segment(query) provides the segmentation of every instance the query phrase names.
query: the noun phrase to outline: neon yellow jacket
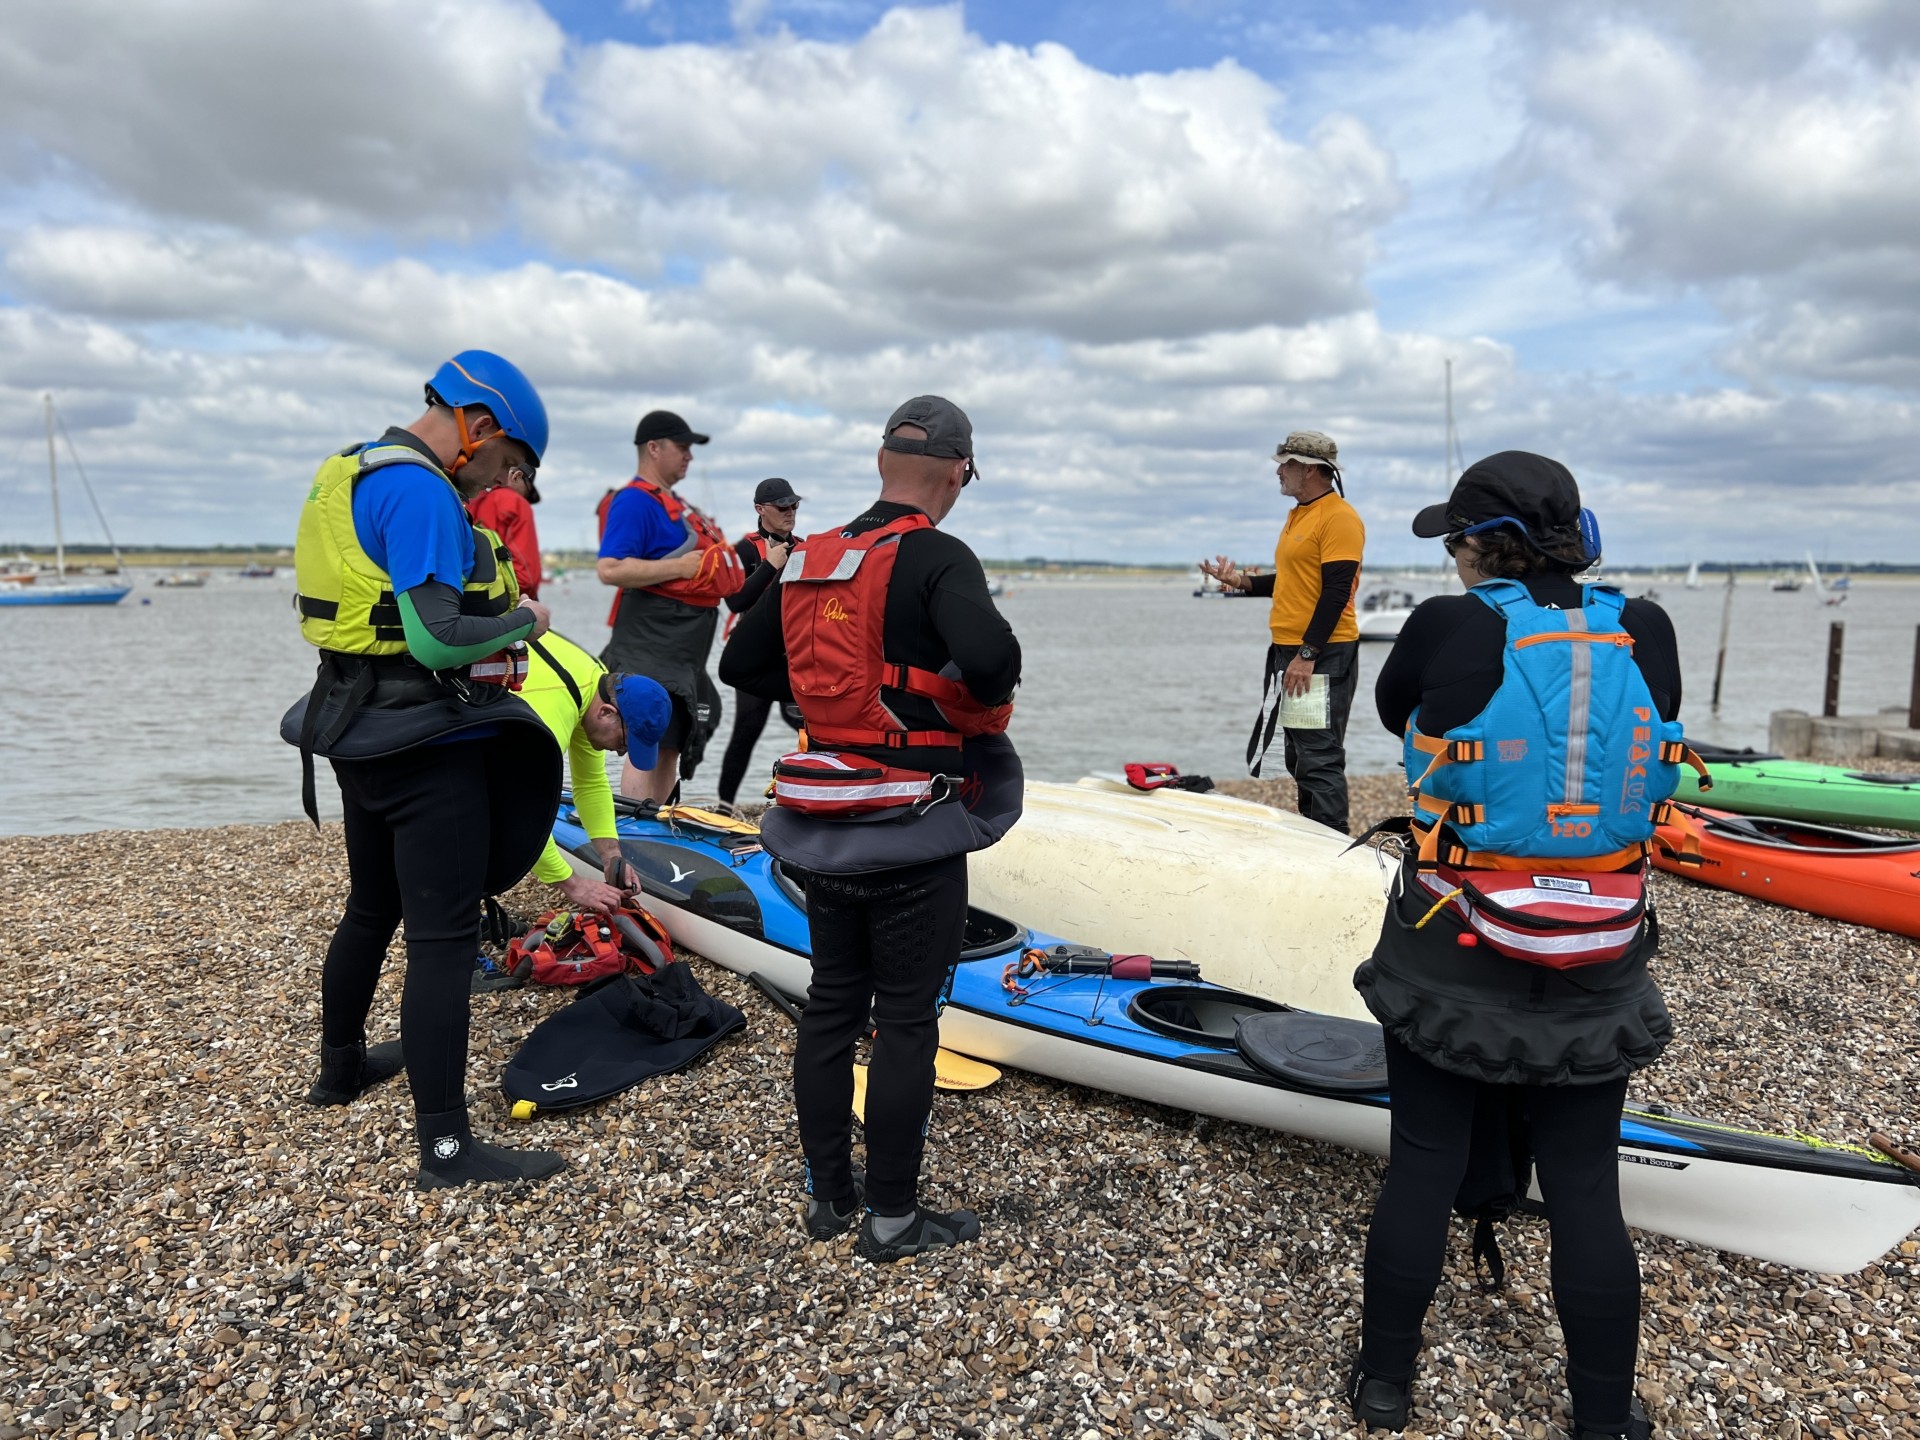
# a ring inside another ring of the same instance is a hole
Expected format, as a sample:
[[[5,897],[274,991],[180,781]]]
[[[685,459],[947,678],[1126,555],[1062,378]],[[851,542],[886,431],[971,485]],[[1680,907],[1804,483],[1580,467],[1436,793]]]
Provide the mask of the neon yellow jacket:
[[[587,835],[594,840],[616,836],[615,812],[604,752],[592,746],[581,723],[605,670],[598,660],[558,633],[552,632],[529,644],[529,670],[519,696],[540,716],[567,754],[574,804]],[[543,883],[556,884],[569,878],[575,871],[565,854],[550,837],[531,873]],[[571,690],[557,668],[562,667],[574,684]]]

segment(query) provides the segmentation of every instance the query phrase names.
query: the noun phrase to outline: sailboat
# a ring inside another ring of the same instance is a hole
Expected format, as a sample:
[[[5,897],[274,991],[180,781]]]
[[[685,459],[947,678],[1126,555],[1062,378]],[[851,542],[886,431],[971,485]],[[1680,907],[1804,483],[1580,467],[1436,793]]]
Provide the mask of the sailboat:
[[[1834,607],[1844,604],[1848,594],[1847,589],[1836,586],[1830,587],[1824,580],[1814,559],[1812,551],[1808,550],[1806,557],[1808,569],[1814,590],[1821,598],[1824,605]]]
[[[1690,590],[1697,590],[1702,588],[1699,570],[1699,565],[1697,561],[1692,561],[1689,565],[1684,582],[1684,588]]]
[[[45,398],[50,487],[53,506],[56,560],[53,577],[45,583],[13,584],[0,589],[0,607],[67,605],[105,605],[117,603],[131,591],[131,585],[67,582],[54,434],[55,422],[52,398],[49,393]],[[116,573],[124,572],[124,563],[95,500],[94,507],[113,551]],[[92,501],[92,492],[75,454],[75,467]],[[68,434],[69,451],[73,453],[72,440]]]

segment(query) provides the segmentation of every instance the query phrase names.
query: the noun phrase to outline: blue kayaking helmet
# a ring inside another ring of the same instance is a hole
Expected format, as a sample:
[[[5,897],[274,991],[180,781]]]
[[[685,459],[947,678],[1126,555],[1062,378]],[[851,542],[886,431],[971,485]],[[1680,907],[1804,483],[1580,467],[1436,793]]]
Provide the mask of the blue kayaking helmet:
[[[537,391],[518,368],[494,352],[475,349],[461,352],[440,367],[426,385],[427,400],[458,410],[468,406],[485,406],[505,434],[530,450],[537,465],[543,458],[549,435],[548,416]]]

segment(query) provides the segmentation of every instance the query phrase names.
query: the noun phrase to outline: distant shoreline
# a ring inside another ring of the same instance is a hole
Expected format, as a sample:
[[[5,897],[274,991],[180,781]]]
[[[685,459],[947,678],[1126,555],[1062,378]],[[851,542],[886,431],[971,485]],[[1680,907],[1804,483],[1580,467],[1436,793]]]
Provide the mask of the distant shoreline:
[[[1155,579],[1171,581],[1196,574],[1196,565],[1178,562],[1123,564],[1100,561],[1040,560],[1009,560],[981,557],[985,571],[1000,578],[1033,581],[1068,578]],[[159,549],[121,548],[122,556],[129,570],[236,569],[250,565],[268,565],[291,571],[294,559],[290,547],[262,546],[254,549],[233,547]],[[1685,573],[1680,567],[1621,565],[1607,577],[1636,584],[1679,585]],[[1859,584],[1920,582],[1920,565],[1853,570],[1850,578]],[[559,550],[547,552],[548,565],[571,571],[593,570],[597,557],[590,551]],[[67,564],[70,571],[97,566],[111,558],[105,546],[67,546]],[[1735,566],[1738,584],[1767,582],[1788,567],[1784,563],[1757,563]],[[1368,567],[1370,575],[1441,579],[1438,567],[1378,564]],[[51,547],[17,546],[0,542],[0,559],[22,557],[50,568],[55,558]],[[1702,571],[1702,590],[1724,586],[1725,570]]]

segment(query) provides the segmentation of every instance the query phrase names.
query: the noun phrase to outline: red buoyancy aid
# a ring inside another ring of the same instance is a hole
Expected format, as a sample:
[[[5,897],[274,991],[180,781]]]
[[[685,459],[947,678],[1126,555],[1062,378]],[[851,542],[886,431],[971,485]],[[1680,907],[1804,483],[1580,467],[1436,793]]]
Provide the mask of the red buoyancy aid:
[[[838,530],[807,537],[791,556],[781,576],[781,611],[792,689],[803,716],[809,747],[857,746],[891,748],[929,746],[957,748],[967,736],[1003,733],[1014,710],[1012,704],[982,705],[959,681],[885,659],[883,635],[886,599],[901,535],[933,526],[926,514],[916,512],[855,537]],[[909,731],[881,699],[883,687],[899,690],[933,701],[948,724],[944,730]]]
[[[760,563],[764,564],[768,562],[768,540],[757,528],[754,533],[744,538],[758,553]],[[742,612],[730,611],[725,620],[722,632],[723,643],[730,638]]]
[[[628,971],[647,975],[674,961],[671,939],[660,922],[647,911],[628,903],[606,916],[596,912],[553,910],[541,915],[525,935],[513,937],[508,946],[506,969],[522,980],[544,985],[580,985]]]
[[[682,526],[686,538],[676,549],[657,559],[674,558],[697,549],[702,552],[701,568],[695,575],[641,588],[647,593],[658,595],[700,608],[716,608],[725,597],[737,593],[745,581],[745,572],[735,552],[717,523],[667,490],[637,475],[624,487],[608,491],[597,508],[600,534],[602,539],[613,499],[625,489],[639,489],[660,505],[670,521]],[[606,623],[614,624],[623,591],[616,590]]]

